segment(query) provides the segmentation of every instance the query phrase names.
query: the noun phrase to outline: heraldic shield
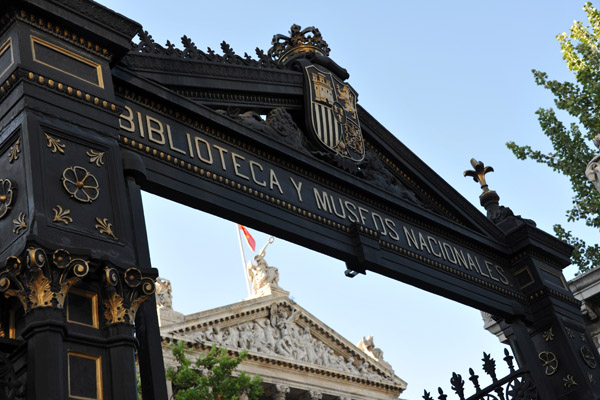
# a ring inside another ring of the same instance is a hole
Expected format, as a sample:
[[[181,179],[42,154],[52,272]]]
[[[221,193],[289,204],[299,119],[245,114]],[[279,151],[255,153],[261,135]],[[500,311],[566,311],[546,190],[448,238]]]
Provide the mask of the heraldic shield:
[[[357,95],[350,85],[344,83],[332,73],[321,70],[313,65],[305,66],[305,75],[307,88],[306,93],[307,125],[319,141],[329,149],[339,155],[355,161],[360,161],[364,158],[365,148],[357,113]]]

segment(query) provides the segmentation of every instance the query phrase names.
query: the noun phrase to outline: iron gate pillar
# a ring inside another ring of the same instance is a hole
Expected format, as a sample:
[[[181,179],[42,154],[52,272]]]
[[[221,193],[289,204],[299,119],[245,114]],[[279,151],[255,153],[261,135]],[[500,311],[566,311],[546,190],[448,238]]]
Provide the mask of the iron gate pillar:
[[[0,290],[0,334],[8,339],[14,350],[9,356],[23,388],[16,394],[31,400],[76,398],[97,399],[133,399],[137,398],[135,361],[137,345],[133,327],[138,309],[147,298],[153,298],[156,270],[150,268],[149,258],[140,259],[134,238],[134,224],[118,140],[118,117],[121,111],[114,94],[111,69],[129,50],[132,37],[139,31],[140,25],[96,3],[75,1],[8,0],[0,4],[0,169]],[[155,367],[164,377],[151,382],[146,365],[141,368],[145,399],[166,398],[163,365]],[[156,341],[158,329],[156,318],[147,318],[143,331],[153,333]],[[147,307],[144,312],[151,315],[155,310]]]

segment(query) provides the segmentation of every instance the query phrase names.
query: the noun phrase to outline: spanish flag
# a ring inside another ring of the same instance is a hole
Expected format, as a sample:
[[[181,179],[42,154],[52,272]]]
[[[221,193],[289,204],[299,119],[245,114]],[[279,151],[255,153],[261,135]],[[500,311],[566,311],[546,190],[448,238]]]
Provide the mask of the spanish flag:
[[[242,233],[243,233],[248,245],[254,253],[255,249],[255,241],[246,228],[242,225],[238,224],[238,228],[241,229]]]

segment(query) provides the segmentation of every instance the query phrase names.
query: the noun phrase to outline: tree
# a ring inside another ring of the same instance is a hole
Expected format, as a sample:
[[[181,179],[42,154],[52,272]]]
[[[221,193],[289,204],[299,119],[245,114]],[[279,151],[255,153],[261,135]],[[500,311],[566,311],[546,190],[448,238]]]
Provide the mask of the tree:
[[[566,125],[561,122],[552,108],[547,109],[539,108],[536,113],[543,132],[550,140],[554,151],[545,154],[528,146],[520,146],[511,141],[506,145],[518,158],[523,160],[528,158],[544,164],[569,178],[574,194],[572,201],[573,207],[567,211],[568,222],[583,220],[588,227],[600,228],[600,196],[592,184],[585,176],[586,165],[599,151],[589,146],[593,138],[600,134],[600,13],[588,1],[583,7],[590,26],[584,26],[583,22],[575,21],[568,32],[557,35],[564,59],[570,71],[574,73],[576,83],[550,80],[546,73],[536,70],[532,70],[536,83],[551,91],[554,96],[556,108],[567,112],[578,122]],[[571,261],[582,272],[600,264],[600,248],[597,244],[590,246],[559,225],[553,225],[556,236],[575,247]]]
[[[187,356],[184,342],[179,342],[173,346],[173,353],[179,365],[175,368],[171,367],[167,368],[167,377],[173,384],[175,393],[173,397],[177,400],[237,400],[244,397],[250,400],[256,400],[264,392],[261,384],[262,378],[256,375],[251,377],[242,371],[234,377],[234,371],[247,356],[247,351],[242,351],[238,357],[227,356],[227,350],[213,346],[207,354],[200,355],[194,364]]]

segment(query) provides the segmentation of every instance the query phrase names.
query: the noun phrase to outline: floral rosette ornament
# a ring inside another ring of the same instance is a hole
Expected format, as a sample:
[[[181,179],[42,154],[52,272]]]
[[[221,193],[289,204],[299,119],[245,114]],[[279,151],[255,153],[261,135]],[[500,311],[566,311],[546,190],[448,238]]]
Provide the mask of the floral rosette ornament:
[[[71,196],[72,198],[85,203],[90,203],[97,199],[99,192],[99,185],[97,179],[83,167],[74,166],[67,168],[63,171],[62,182],[65,189]]]
[[[4,217],[8,212],[11,207],[12,202],[13,198],[13,186],[12,182],[8,179],[0,179],[0,219]]]

